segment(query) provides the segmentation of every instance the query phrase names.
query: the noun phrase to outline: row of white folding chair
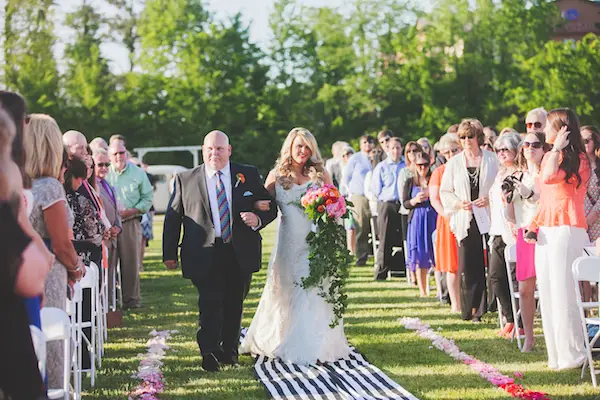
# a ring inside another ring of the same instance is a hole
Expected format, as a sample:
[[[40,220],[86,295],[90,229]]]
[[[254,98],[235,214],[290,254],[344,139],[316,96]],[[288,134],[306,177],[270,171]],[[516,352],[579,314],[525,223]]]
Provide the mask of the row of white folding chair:
[[[581,378],[583,379],[585,372],[586,366],[589,366],[593,386],[597,388],[597,381],[596,376],[599,372],[595,370],[593,362],[593,353],[600,352],[600,349],[593,348],[600,338],[600,318],[586,317],[585,314],[586,310],[597,309],[600,313],[600,302],[596,301],[584,302],[582,296],[580,288],[580,282],[600,283],[600,257],[596,256],[584,256],[576,259],[572,266],[577,305],[582,326],[586,355],[586,360],[582,367]],[[588,330],[588,325],[597,326],[599,330],[590,341]]]
[[[121,282],[122,282],[121,268],[120,261],[118,261],[115,270],[109,278],[112,282],[112,290],[110,294],[110,307],[111,311],[115,311],[117,308],[117,300],[119,304],[119,308],[123,308],[122,286]],[[108,292],[108,286],[107,288],[107,294]]]
[[[42,330],[42,335],[34,334],[34,341],[39,361],[45,363],[46,358],[45,353],[45,349],[41,348],[40,340],[44,339],[44,343],[52,341],[62,341],[63,345],[63,381],[62,388],[48,388],[48,399],[60,399],[69,400],[70,388],[69,380],[70,375],[72,324],[66,312],[58,308],[44,307],[40,311]],[[41,373],[45,373],[45,367],[40,369]]]

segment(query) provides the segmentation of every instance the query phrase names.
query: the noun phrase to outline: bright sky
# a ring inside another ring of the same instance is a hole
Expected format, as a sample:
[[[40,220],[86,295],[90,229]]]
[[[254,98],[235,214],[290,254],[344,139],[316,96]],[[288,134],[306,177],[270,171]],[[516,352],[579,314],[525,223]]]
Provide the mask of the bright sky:
[[[273,8],[274,0],[205,0],[211,10],[215,12],[218,18],[226,18],[233,15],[237,12],[241,12],[246,23],[251,23],[250,36],[251,40],[261,45],[268,40],[270,32],[268,25],[268,18]],[[127,53],[125,49],[115,44],[105,44],[102,48],[102,52],[111,62],[112,69],[116,72],[121,72],[128,69]],[[62,19],[66,13],[72,12],[77,6],[81,4],[83,0],[57,0],[59,17]],[[72,33],[60,24],[56,24],[57,28],[57,33],[62,43],[57,46],[57,53],[61,55],[64,48],[64,42],[69,41],[69,37]],[[301,0],[301,3],[312,6],[326,6],[335,7],[343,4],[343,0]],[[114,15],[114,9],[102,0],[87,0],[92,4],[97,5],[97,10],[107,16]],[[4,1],[0,0],[0,6],[3,6]]]

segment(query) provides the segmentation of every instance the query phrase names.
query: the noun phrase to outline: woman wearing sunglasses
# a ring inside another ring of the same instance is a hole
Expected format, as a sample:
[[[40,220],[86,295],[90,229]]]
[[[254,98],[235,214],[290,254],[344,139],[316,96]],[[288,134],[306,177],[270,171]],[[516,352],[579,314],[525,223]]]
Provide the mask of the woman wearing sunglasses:
[[[586,154],[590,162],[592,171],[584,203],[585,213],[587,221],[588,227],[587,231],[590,239],[594,243],[600,236],[600,201],[597,200],[600,198],[600,159],[597,154],[600,150],[600,132],[598,128],[594,126],[583,126],[581,129],[581,134],[583,141]]]
[[[436,227],[437,214],[429,199],[429,190],[428,186],[431,175],[429,156],[425,153],[418,153],[415,160],[416,172],[412,179],[407,180],[403,190],[404,206],[409,211],[408,220],[407,243],[407,265],[410,271],[416,275],[421,297],[428,297],[427,286],[427,278],[429,269],[435,265],[432,235]]]
[[[521,139],[518,133],[508,133],[498,138],[494,145],[496,154],[500,163],[500,168],[490,191],[490,207],[491,221],[489,234],[490,238],[490,250],[488,275],[490,292],[495,296],[489,296],[490,302],[496,297],[501,305],[503,316],[506,322],[503,328],[497,335],[509,338],[514,328],[514,321],[511,304],[511,298],[508,279],[514,280],[516,286],[514,264],[511,268],[511,276],[508,276],[504,254],[505,247],[515,243],[511,225],[507,223],[504,204],[505,198],[512,198],[514,185],[509,184],[518,180],[517,174],[513,175],[516,171],[515,161],[519,144]]]
[[[548,367],[552,369],[565,369],[581,367],[585,359],[584,341],[578,314],[574,281],[571,267],[576,258],[580,256],[589,240],[586,230],[587,226],[584,208],[584,204],[590,173],[590,166],[581,137],[579,121],[575,112],[567,108],[549,111],[545,131],[547,142],[553,144],[553,148],[544,156],[541,169],[540,198],[538,210],[530,228],[537,229],[537,238],[527,236],[526,240],[532,241],[537,240],[535,252],[535,263],[544,334],[548,356]]]
[[[525,337],[525,342],[522,348],[521,352],[530,352],[534,345],[534,335],[533,328],[535,309],[535,300],[534,295],[536,284],[535,257],[535,245],[524,241],[525,231],[535,216],[539,200],[539,187],[538,183],[541,161],[547,149],[544,133],[536,132],[527,134],[519,147],[519,152],[516,163],[522,176],[521,180],[515,183],[515,187],[511,202],[506,201],[506,218],[517,227],[516,248],[517,257],[516,270],[516,276],[520,298],[519,304],[521,311],[521,316]]]
[[[459,127],[458,134],[464,152],[455,156],[447,163],[440,187],[441,199],[446,215],[449,216],[451,229],[458,241],[458,273],[461,277],[460,284],[461,310],[463,319],[479,323],[485,310],[485,297],[486,285],[484,247],[485,232],[481,232],[473,214],[473,207],[483,208],[489,215],[489,191],[498,172],[498,159],[494,154],[480,148],[484,141],[483,127],[480,121],[473,119],[467,119],[462,121]]]

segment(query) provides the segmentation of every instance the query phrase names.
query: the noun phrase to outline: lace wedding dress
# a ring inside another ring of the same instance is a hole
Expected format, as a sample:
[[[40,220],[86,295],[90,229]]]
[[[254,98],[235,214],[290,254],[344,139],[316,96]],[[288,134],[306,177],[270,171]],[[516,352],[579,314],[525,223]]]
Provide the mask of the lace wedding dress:
[[[350,349],[344,334],[342,320],[334,329],[329,326],[333,319],[333,308],[320,296],[317,288],[304,289],[301,285],[301,279],[309,274],[308,246],[306,239],[312,224],[299,206],[295,204],[308,187],[308,183],[302,185],[293,185],[288,191],[276,183],[276,201],[281,213],[277,244],[267,272],[267,281],[255,315],[240,348],[240,353],[251,353],[298,364],[312,364],[318,361],[330,362],[349,355]]]

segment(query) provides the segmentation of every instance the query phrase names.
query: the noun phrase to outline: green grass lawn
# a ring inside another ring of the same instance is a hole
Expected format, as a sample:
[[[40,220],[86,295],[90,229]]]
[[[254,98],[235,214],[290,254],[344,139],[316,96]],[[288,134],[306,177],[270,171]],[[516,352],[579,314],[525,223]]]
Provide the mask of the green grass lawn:
[[[547,369],[543,338],[539,337],[534,351],[529,354],[520,354],[516,344],[496,337],[497,314],[487,314],[482,324],[465,323],[446,306],[440,306],[435,298],[420,299],[417,290],[399,278],[386,282],[375,282],[372,278],[372,266],[352,268],[348,289],[351,301],[345,320],[345,328],[348,340],[374,364],[420,399],[507,399],[511,397],[482,379],[467,366],[456,362],[438,350],[429,348],[431,343],[404,329],[396,319],[405,316],[416,316],[427,322],[445,336],[454,340],[462,350],[481,360],[497,367],[504,373],[511,376],[514,371],[524,372],[524,379],[518,382],[530,389],[544,391],[553,399],[600,399],[600,390],[593,389],[589,376],[581,382],[579,370],[556,372]],[[201,360],[195,339],[197,324],[197,292],[189,281],[182,278],[179,271],[167,271],[161,263],[161,245],[162,219],[157,216],[154,227],[155,239],[147,251],[142,281],[143,309],[124,313],[124,327],[110,330],[102,367],[98,374],[96,387],[84,394],[86,399],[123,399],[138,382],[130,376],[136,371],[138,363],[137,354],[145,352],[145,343],[151,330],[175,329],[180,331],[168,341],[171,347],[164,360],[163,370],[166,381],[166,391],[159,397],[166,399],[268,399],[267,393],[253,375],[253,360],[248,356],[241,356],[239,368],[225,369],[217,374],[206,373],[200,368]],[[271,225],[263,231],[264,241],[263,269],[254,276],[251,291],[245,303],[244,326],[248,326],[257,306],[265,279],[265,273],[275,235],[275,226]]]

